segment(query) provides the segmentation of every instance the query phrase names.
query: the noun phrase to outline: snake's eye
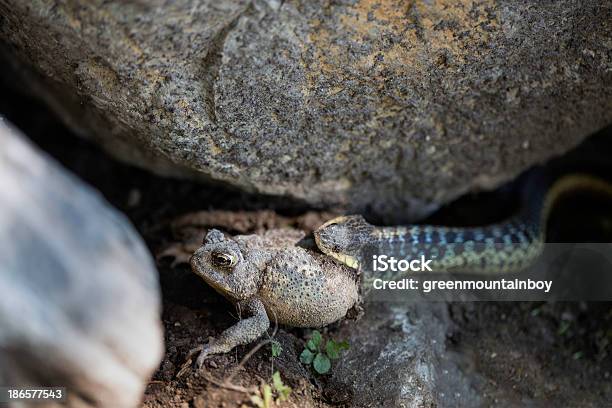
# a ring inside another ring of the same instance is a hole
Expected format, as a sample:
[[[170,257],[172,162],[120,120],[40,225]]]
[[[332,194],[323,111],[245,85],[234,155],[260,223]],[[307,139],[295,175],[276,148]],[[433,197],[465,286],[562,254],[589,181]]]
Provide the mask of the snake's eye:
[[[212,252],[211,257],[212,263],[217,267],[230,268],[236,265],[237,261],[237,257],[231,254],[219,252]]]

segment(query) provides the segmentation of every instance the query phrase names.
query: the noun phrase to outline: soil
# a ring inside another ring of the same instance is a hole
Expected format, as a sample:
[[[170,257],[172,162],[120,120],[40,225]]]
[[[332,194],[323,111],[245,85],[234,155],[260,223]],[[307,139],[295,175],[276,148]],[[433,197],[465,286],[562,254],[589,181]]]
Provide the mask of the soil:
[[[448,342],[449,349],[458,352],[474,376],[474,386],[484,398],[485,404],[508,406],[531,403],[537,406],[609,406],[612,399],[612,303],[505,303],[489,302],[485,303],[456,303],[448,305],[455,328]],[[109,202],[127,215],[142,235],[152,253],[158,255],[177,243],[197,243],[207,227],[218,226],[234,233],[246,233],[281,225],[289,225],[309,230],[332,215],[299,206],[286,200],[251,195],[217,186],[207,186],[189,181],[161,178],[114,160],[94,146],[72,134],[44,106],[3,83],[0,87],[0,113],[20,128],[39,146],[88,183],[101,191]],[[217,385],[233,372],[252,345],[238,348],[230,354],[211,358],[201,374],[187,367],[183,375],[177,376],[190,350],[235,323],[234,309],[190,272],[188,265],[174,262],[172,257],[162,256],[157,260],[163,296],[163,322],[165,329],[166,353],[160,367],[147,387],[143,407],[214,407],[253,406],[249,397],[264,382],[270,382],[272,370],[279,370],[284,380],[292,389],[289,400],[279,405],[289,407],[321,407],[350,405],[351,390],[344,390],[300,364],[298,356],[304,346],[309,330],[279,328],[275,338],[284,350],[272,361],[270,345],[266,345],[248,360],[232,379],[233,389]],[[494,193],[468,196],[438,212],[431,220],[446,223],[483,223],[506,216],[513,208],[513,201],[507,199],[513,189],[509,186]],[[352,323],[342,322],[325,329],[332,337]],[[603,136],[612,134],[609,128]]]

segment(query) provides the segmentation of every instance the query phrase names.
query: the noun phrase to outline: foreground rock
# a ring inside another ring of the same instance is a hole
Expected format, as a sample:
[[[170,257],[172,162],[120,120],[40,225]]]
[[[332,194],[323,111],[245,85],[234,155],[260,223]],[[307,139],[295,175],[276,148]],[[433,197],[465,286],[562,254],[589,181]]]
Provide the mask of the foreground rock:
[[[318,205],[342,205],[353,210],[367,209],[390,215],[398,212],[414,218],[472,188],[493,186],[516,175],[530,165],[566,151],[588,135],[612,121],[612,72],[610,68],[611,9],[604,0],[512,3],[487,0],[479,2],[363,0],[322,5],[307,1],[135,1],[123,2],[38,0],[31,2],[0,0],[0,37],[11,54],[28,63],[35,74],[25,77],[73,126],[122,158],[162,173],[192,173],[258,192],[287,195]]]
[[[163,337],[159,319],[160,298],[155,267],[144,245],[127,220],[109,207],[100,196],[66,173],[56,164],[33,148],[0,121],[0,247],[0,384],[14,386],[64,386],[69,391],[69,406],[136,407],[141,400],[144,387],[161,358]]]

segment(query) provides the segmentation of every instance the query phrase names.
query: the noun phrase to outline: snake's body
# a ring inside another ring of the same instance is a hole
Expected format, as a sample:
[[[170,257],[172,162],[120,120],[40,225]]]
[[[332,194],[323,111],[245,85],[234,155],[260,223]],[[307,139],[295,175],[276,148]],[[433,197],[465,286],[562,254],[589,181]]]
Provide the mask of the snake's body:
[[[542,252],[546,241],[546,225],[552,208],[559,197],[577,190],[588,190],[612,196],[612,185],[605,180],[586,174],[570,174],[553,180],[545,180],[541,177],[532,179],[524,190],[521,211],[506,221],[481,227],[462,228],[430,225],[418,225],[379,227],[369,224],[360,216],[342,216],[327,222],[315,232],[315,239],[322,252],[351,267],[358,268],[374,254],[383,254],[400,259],[415,259],[423,256],[431,261],[432,272],[460,272],[484,274],[509,273],[524,269],[533,263]],[[388,271],[386,275],[392,278],[393,272]]]

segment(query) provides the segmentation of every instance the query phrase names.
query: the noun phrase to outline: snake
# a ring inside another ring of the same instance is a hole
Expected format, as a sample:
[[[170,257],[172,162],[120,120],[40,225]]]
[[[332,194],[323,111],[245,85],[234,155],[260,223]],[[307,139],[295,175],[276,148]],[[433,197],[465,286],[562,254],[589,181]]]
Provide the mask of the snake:
[[[426,225],[376,226],[368,223],[362,215],[343,215],[327,221],[313,233],[317,246],[323,253],[352,268],[359,269],[372,254],[383,254],[401,259],[424,257],[431,260],[432,272],[486,274],[498,274],[518,272],[532,265],[542,253],[546,239],[546,228],[551,211],[561,198],[577,191],[590,191],[612,197],[612,184],[603,178],[587,173],[569,173],[554,178],[541,172],[534,172],[527,180],[522,191],[519,210],[513,215],[503,221],[487,225],[471,227],[454,227],[438,225]]]

